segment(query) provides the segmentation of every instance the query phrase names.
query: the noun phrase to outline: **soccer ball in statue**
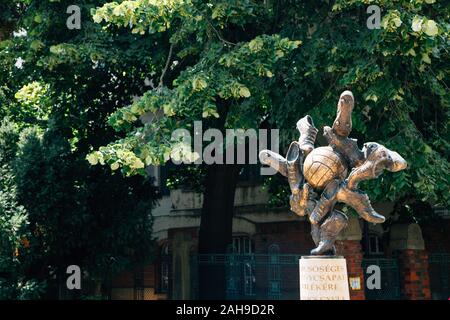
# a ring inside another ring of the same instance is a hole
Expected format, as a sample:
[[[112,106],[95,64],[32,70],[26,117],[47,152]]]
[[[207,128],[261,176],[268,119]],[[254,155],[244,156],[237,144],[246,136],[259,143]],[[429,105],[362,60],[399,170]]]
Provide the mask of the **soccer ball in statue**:
[[[307,156],[303,165],[303,173],[305,178],[312,188],[321,190],[325,188],[328,183],[335,179],[343,180],[347,174],[347,166],[345,161],[341,155],[334,151],[331,147],[327,146],[328,147],[320,147],[312,150]]]

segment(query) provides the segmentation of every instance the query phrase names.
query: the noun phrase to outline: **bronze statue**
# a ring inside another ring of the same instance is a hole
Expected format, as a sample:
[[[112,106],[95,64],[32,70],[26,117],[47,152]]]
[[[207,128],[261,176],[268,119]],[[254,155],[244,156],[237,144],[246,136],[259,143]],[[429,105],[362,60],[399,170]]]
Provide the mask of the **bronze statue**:
[[[311,223],[311,234],[316,247],[311,251],[312,255],[336,254],[334,244],[337,236],[347,225],[348,218],[343,212],[333,209],[336,203],[341,202],[351,206],[366,221],[374,223],[383,223],[386,219],[374,210],[366,193],[357,188],[360,181],[377,178],[386,169],[392,172],[396,172],[405,169],[407,165],[406,161],[396,152],[390,150],[375,142],[366,143],[361,151],[358,147],[356,140],[348,138],[352,128],[351,116],[354,105],[353,94],[349,91],[344,91],[340,97],[337,108],[337,115],[332,128],[324,126],[324,135],[330,146],[313,148],[318,131],[314,126],[312,118],[308,115],[297,121],[297,128],[300,133],[299,140],[291,143],[285,158],[280,155],[269,150],[262,150],[259,155],[261,163],[270,166],[283,175],[287,177],[291,191],[290,202],[291,210],[300,216],[308,216]],[[316,192],[321,192],[320,198]]]

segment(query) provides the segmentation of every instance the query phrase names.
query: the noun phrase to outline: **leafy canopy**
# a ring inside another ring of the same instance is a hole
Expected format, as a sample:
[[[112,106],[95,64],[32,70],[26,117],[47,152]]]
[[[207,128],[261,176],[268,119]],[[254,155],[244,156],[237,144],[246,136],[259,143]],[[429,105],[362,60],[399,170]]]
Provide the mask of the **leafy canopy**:
[[[121,168],[126,175],[145,174],[144,167],[148,165],[160,165],[172,158],[176,160],[182,159],[193,161],[197,156],[190,151],[190,146],[183,147],[180,141],[171,138],[172,131],[179,128],[191,129],[194,121],[221,118],[226,128],[258,128],[267,111],[267,104],[270,99],[265,88],[274,74],[278,63],[283,60],[300,45],[301,41],[294,41],[276,34],[272,35],[262,34],[252,37],[245,34],[238,34],[236,43],[226,39],[222,31],[232,27],[244,29],[259,24],[258,20],[267,15],[264,5],[253,1],[220,1],[213,4],[207,1],[125,1],[121,3],[109,3],[94,12],[94,21],[106,23],[105,27],[120,26],[131,28],[133,33],[164,33],[170,44],[167,61],[171,69],[181,62],[186,67],[176,71],[171,84],[163,85],[162,81],[167,69],[161,70],[161,81],[158,86],[144,94],[138,101],[115,112],[109,118],[109,122],[115,130],[127,132],[126,137],[92,153],[87,158],[91,164],[109,164],[112,170]],[[141,122],[142,118],[149,115],[154,115],[151,121]]]
[[[425,201],[435,205],[449,205],[448,187],[450,178],[449,157],[449,112],[450,98],[448,85],[449,73],[449,7],[442,1],[425,0],[403,1],[376,1],[354,0],[285,2],[271,1],[142,1],[109,2],[92,13],[95,21],[103,24],[106,29],[127,28],[138,34],[150,34],[156,38],[155,45],[166,54],[169,68],[156,70],[162,80],[168,71],[171,80],[146,93],[138,102],[122,108],[110,116],[109,123],[117,130],[126,131],[126,137],[99,149],[87,157],[91,163],[109,164],[113,170],[120,168],[126,174],[144,173],[143,166],[151,164],[162,164],[173,156],[173,150],[186,150],[185,159],[196,157],[189,153],[189,148],[180,148],[177,141],[170,141],[170,132],[176,128],[189,128],[193,120],[207,120],[216,117],[223,118],[227,127],[258,127],[262,119],[268,119],[273,126],[282,129],[282,146],[296,138],[295,120],[310,113],[319,128],[332,123],[336,110],[336,100],[342,90],[349,89],[354,92],[357,102],[354,114],[354,129],[352,135],[361,142],[378,141],[403,155],[409,163],[409,169],[395,174],[385,174],[381,179],[369,182],[363,187],[368,190],[373,200],[400,199],[404,204]],[[370,3],[382,7],[381,29],[368,30],[366,9]],[[276,187],[274,203],[285,203],[286,192]],[[140,120],[152,113],[151,121],[142,124]],[[301,43],[287,38],[303,41],[301,50],[293,50]]]

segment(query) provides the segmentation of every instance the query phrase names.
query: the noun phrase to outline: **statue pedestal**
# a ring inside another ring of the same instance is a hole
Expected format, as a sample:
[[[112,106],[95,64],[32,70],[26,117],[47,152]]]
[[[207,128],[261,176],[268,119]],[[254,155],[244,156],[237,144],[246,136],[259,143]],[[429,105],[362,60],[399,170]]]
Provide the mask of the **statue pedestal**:
[[[350,300],[348,279],[346,261],[342,256],[302,256],[299,261],[300,269],[300,300]]]

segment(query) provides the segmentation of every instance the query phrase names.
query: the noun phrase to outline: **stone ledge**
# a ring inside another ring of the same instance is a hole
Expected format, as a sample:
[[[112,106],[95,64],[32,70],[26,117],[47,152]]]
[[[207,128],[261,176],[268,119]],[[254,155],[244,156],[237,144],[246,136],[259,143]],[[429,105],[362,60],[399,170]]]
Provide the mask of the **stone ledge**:
[[[390,248],[392,251],[401,250],[409,250],[407,249],[416,250],[425,250],[425,246],[423,238],[421,229],[419,225],[415,223],[409,224],[396,224],[391,227],[390,234]]]

